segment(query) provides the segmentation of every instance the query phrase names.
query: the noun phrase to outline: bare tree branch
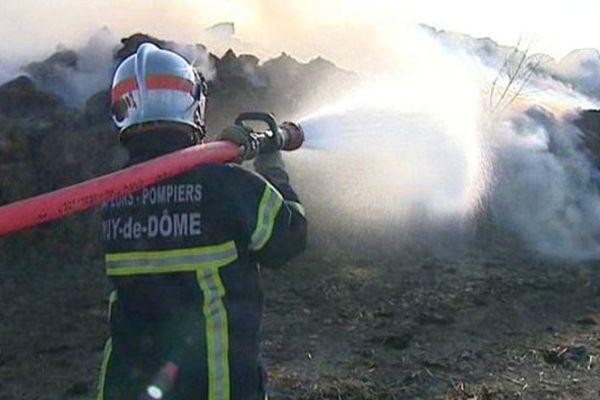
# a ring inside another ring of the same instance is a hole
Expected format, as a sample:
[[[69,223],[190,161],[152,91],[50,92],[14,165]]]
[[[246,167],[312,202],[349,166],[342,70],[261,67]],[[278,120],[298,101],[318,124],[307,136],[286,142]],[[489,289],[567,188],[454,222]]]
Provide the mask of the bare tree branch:
[[[491,85],[489,99],[490,111],[492,115],[497,115],[502,113],[515,101],[524,94],[536,73],[539,71],[542,60],[540,56],[530,56],[530,49],[531,45],[527,45],[522,50],[522,39],[519,39],[516,45],[510,53],[506,56]]]

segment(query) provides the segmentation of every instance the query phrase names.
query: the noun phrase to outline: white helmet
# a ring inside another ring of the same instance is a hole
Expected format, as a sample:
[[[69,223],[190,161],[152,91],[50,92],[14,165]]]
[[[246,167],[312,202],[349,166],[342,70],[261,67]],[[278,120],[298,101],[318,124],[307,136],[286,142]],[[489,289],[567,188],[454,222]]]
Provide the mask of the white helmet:
[[[120,130],[119,136],[121,140],[126,136],[128,132],[145,126],[150,126],[157,122],[168,122],[191,127],[202,136],[204,135],[204,115],[206,100],[206,84],[203,77],[181,56],[174,52],[160,49],[152,43],[145,43],[140,45],[136,53],[123,60],[116,70],[113,78],[112,89],[112,116],[115,123]]]

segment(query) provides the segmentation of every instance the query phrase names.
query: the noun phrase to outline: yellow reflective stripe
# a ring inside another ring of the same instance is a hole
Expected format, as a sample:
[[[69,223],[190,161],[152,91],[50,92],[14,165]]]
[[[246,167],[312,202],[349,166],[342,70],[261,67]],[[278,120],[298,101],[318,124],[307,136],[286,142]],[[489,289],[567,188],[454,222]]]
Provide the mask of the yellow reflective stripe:
[[[285,204],[294,209],[304,217],[306,217],[306,215],[305,208],[300,203],[291,201],[285,201]]]
[[[266,245],[272,234],[277,215],[283,203],[283,199],[277,190],[267,183],[266,187],[261,200],[258,210],[256,226],[251,238],[250,249],[256,251],[261,249]]]
[[[112,352],[112,338],[109,338],[105,345],[103,356],[103,361],[101,367],[100,376],[97,388],[97,400],[104,400],[104,393],[106,377],[108,365]]]
[[[216,252],[220,250],[226,250],[235,247],[234,241],[227,242],[217,245],[194,248],[159,251],[138,252],[120,253],[106,254],[106,261],[125,261],[141,259],[165,259],[169,258],[190,256],[206,254]]]
[[[208,400],[230,400],[230,376],[228,354],[229,356],[228,315],[222,300],[225,295],[225,289],[222,282],[217,268],[199,270],[196,272],[197,280],[204,296],[203,312],[205,320],[207,358],[208,364]]]
[[[109,302],[108,309],[107,318],[110,323],[112,315],[112,310],[114,303],[117,299],[117,294],[116,290],[112,290],[109,297]]]
[[[110,276],[118,276],[144,274],[169,273],[178,272],[188,272],[206,268],[219,268],[229,264],[236,260],[238,256],[234,240],[218,245],[201,247],[197,248],[160,251],[105,254],[107,274]]]
[[[124,276],[139,275],[162,274],[189,272],[193,272],[199,269],[210,268],[214,266],[212,265],[199,266],[196,264],[178,264],[166,267],[154,268],[141,267],[116,269],[114,270],[107,270],[107,276]],[[235,261],[235,256],[229,261],[217,264],[217,268],[227,265],[231,262]]]

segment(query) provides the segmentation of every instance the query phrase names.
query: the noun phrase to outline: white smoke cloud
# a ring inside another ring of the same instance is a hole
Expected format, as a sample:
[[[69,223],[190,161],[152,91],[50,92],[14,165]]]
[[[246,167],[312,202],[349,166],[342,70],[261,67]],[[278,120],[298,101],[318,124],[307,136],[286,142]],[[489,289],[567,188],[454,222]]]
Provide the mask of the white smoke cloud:
[[[423,28],[445,46],[454,52],[463,53],[479,60],[481,64],[496,73],[508,59],[518,60],[521,55],[525,54],[528,62],[535,66],[532,82],[528,84],[528,89],[536,88],[541,91],[564,85],[560,90],[566,93],[571,90],[570,96],[574,97],[600,99],[600,52],[596,49],[582,49],[574,50],[558,61],[546,54],[535,53],[535,42],[530,40],[521,40],[514,43],[510,46],[503,46],[489,38],[477,38],[464,34],[454,32],[440,31],[430,27]],[[573,91],[579,92],[577,96]]]
[[[66,91],[71,91],[75,104],[82,104],[92,95],[101,90],[106,90],[110,85],[115,64],[113,57],[117,41],[108,28],[104,28],[92,36],[86,44],[81,48],[77,52],[79,58],[76,69],[67,69],[63,71],[64,73],[70,75],[63,80],[69,83],[70,87],[65,88]],[[62,92],[62,97],[68,98],[69,94]]]
[[[185,58],[200,71],[201,71],[205,78],[210,81],[215,79],[217,73],[216,68],[211,59],[208,50],[204,47],[196,45],[182,45],[178,44],[172,49]]]
[[[68,105],[81,107],[89,97],[99,91],[109,89],[115,64],[114,56],[118,42],[107,27],[99,30],[94,34],[80,47],[70,50],[61,46],[57,49],[57,53],[45,61],[33,63],[23,67],[17,73],[28,73],[42,89],[53,93],[64,99]]]
[[[555,76],[562,81],[571,84],[577,90],[593,98],[600,99],[600,52],[596,49],[588,49],[586,50],[577,50],[570,53],[559,62],[552,70]]]
[[[600,104],[596,99],[600,93],[600,58],[597,50],[575,50],[556,64],[549,56],[525,54],[532,49],[522,48],[518,51],[500,46],[488,39],[476,39],[458,34],[433,32],[443,45],[462,52],[464,63],[477,65],[488,85],[483,85],[485,95],[490,93],[490,82],[496,82],[500,94],[508,87],[507,94],[500,114],[490,115],[496,103],[481,111],[490,116],[489,123],[481,133],[492,152],[491,157],[493,168],[489,184],[488,205],[495,224],[519,238],[527,248],[543,256],[575,260],[596,258],[600,256],[600,208],[600,174],[589,158],[582,140],[583,134],[572,122],[578,110],[599,108]],[[505,65],[524,60],[525,68],[518,73]]]
[[[323,185],[330,181],[338,192],[320,191],[324,204],[341,211],[341,218],[327,223],[363,232],[359,242],[382,231],[388,236],[390,224],[410,235],[416,233],[436,247],[431,235],[441,227],[451,236],[462,237],[463,228],[471,226],[469,219],[480,214],[479,204],[484,204],[493,221],[503,232],[519,239],[526,248],[542,257],[556,257],[572,261],[600,257],[600,222],[600,179],[600,175],[584,150],[581,131],[571,123],[572,114],[583,108],[597,108],[599,104],[583,86],[597,80],[596,53],[588,51],[574,53],[557,65],[548,57],[528,53],[530,49],[502,48],[489,39],[480,40],[457,34],[445,33],[440,48],[434,43],[420,39],[418,51],[390,45],[389,58],[411,57],[412,67],[397,68],[392,80],[383,78],[385,91],[373,90],[382,76],[367,76],[365,85],[372,90],[359,91],[355,103],[344,101],[334,107],[328,106],[305,122],[309,146],[330,150],[319,163],[328,167],[316,178]],[[520,60],[522,56],[530,64],[514,76],[505,63]],[[490,99],[490,91],[494,84],[501,95],[509,86],[500,108]],[[400,86],[397,81],[413,83]]]
[[[547,256],[575,259],[595,258],[600,256],[600,174],[582,150],[580,131],[565,118],[557,117],[542,109],[532,108],[526,112],[514,115],[510,121],[500,126],[495,136],[496,152],[496,176],[491,197],[491,209],[497,223],[518,236],[532,249]]]
[[[69,106],[82,107],[89,98],[100,91],[109,89],[112,81],[112,75],[118,63],[115,59],[116,52],[122,45],[108,28],[104,27],[93,34],[87,41],[71,50],[61,45],[56,50],[58,54],[62,53],[67,61],[52,61],[51,57],[42,62],[38,60],[31,64],[15,66],[6,65],[0,62],[0,85],[20,74],[29,74],[42,89],[54,93],[63,99]],[[206,48],[200,45],[184,44],[174,44],[173,49],[179,53],[200,70],[209,81],[216,77],[216,69]],[[75,62],[70,62],[72,56]],[[68,53],[72,52],[73,56]]]
[[[230,46],[238,52],[252,52],[263,58],[285,51],[304,61],[321,55],[350,70],[358,72],[362,80],[353,97],[323,101],[323,108],[306,110],[305,122],[310,145],[322,150],[301,152],[289,157],[310,202],[329,211],[332,226],[347,220],[353,232],[374,233],[390,228],[410,236],[420,225],[443,225],[453,236],[465,226],[465,221],[478,213],[483,198],[497,225],[519,237],[528,248],[544,256],[577,259],[600,256],[599,230],[600,206],[598,202],[598,173],[581,148],[581,132],[563,116],[568,111],[599,106],[600,59],[596,50],[574,52],[558,62],[547,56],[536,55],[535,68],[522,89],[510,94],[494,118],[489,117],[495,102],[490,101],[490,89],[494,80],[501,89],[510,83],[510,77],[500,74],[506,60],[531,50],[526,45],[518,51],[488,39],[477,39],[461,34],[428,30],[442,45],[433,42],[389,11],[398,2],[321,1],[314,0],[282,2],[278,0],[203,2],[186,2],[187,12],[183,12],[181,3],[140,8],[140,13],[121,11],[122,2],[108,0],[94,9],[120,36],[140,31],[183,43],[203,43],[219,55]],[[81,47],[78,67],[58,69],[65,83],[54,89],[79,101],[109,83],[115,39],[101,35]],[[200,64],[210,78],[214,70],[206,53],[194,45],[178,49],[187,57]],[[235,21],[238,33],[226,24],[205,33],[204,28],[223,21]],[[0,68],[0,78],[11,73],[11,68]],[[86,26],[90,26],[89,16],[81,16]]]

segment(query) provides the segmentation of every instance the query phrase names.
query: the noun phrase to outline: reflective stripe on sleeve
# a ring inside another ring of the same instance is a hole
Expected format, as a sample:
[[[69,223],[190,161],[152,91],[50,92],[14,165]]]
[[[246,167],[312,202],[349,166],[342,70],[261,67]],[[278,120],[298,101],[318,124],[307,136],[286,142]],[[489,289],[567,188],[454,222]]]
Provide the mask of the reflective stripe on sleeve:
[[[274,188],[270,184],[266,184],[265,190],[262,197],[258,210],[256,226],[251,237],[250,249],[255,251],[260,250],[266,245],[272,234],[272,233],[277,215],[283,203],[283,199],[280,193]]]
[[[301,203],[290,201],[285,201],[285,204],[291,208],[292,208],[295,210],[304,217],[306,217],[306,214],[305,209]]]
[[[109,297],[108,311],[107,314],[107,319],[109,323],[111,322],[113,307],[116,300],[117,302],[117,294],[116,290],[112,290]]]
[[[208,268],[218,268],[226,265],[236,260],[238,256],[234,240],[218,245],[194,248],[162,251],[119,253],[106,254],[105,258],[107,274],[110,276],[116,276],[181,272],[192,271]]]
[[[106,378],[108,367],[112,352],[112,338],[109,338],[105,345],[103,359],[101,367],[100,375],[97,388],[97,395],[96,400],[105,400],[105,396],[104,394],[106,382]]]
[[[227,312],[222,300],[225,295],[225,289],[220,277],[218,268],[210,268],[196,271],[197,280],[204,296],[203,312],[205,320],[207,360],[208,364],[208,400],[229,400],[230,396],[229,359],[228,361],[229,349],[228,322]]]

